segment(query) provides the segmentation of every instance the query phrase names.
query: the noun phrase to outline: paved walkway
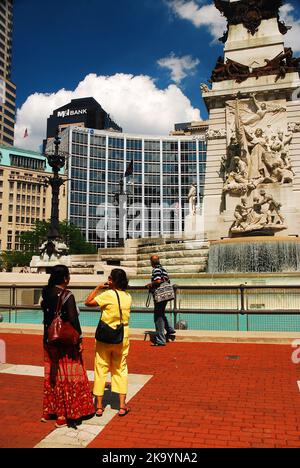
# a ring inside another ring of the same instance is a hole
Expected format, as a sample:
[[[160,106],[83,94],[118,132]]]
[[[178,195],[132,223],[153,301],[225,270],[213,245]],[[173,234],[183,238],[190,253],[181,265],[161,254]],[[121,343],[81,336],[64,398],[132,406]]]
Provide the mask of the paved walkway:
[[[171,342],[164,348],[151,347],[149,341],[132,341],[129,358],[129,372],[136,378],[144,380],[131,399],[132,413],[121,419],[108,409],[106,413],[111,415],[106,424],[103,418],[101,431],[90,429],[91,436],[87,441],[88,447],[112,448],[117,447],[150,447],[179,448],[192,447],[300,447],[300,365],[293,364],[291,358],[293,348],[285,345],[197,343]],[[15,368],[15,374],[0,373],[0,447],[34,447],[51,438],[54,430],[54,423],[39,423],[41,412],[43,380],[40,376],[42,361],[41,336],[10,334],[0,334],[0,339],[7,341],[7,363],[31,367]],[[87,369],[93,369],[93,339],[86,338],[85,343],[85,360]],[[27,375],[20,375],[20,369],[27,369]]]

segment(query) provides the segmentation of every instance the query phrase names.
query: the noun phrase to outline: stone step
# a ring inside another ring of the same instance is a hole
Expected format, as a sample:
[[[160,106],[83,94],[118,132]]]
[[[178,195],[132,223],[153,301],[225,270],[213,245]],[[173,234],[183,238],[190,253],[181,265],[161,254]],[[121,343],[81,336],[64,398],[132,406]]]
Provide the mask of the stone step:
[[[174,258],[186,258],[186,259],[194,257],[205,258],[209,257],[208,256],[209,249],[203,250],[205,249],[201,250],[193,250],[175,251],[161,252],[160,254],[160,258],[163,259]],[[142,254],[138,253],[137,257],[138,261],[150,259],[150,255],[148,253],[146,254]]]
[[[135,259],[135,261],[131,260],[127,260],[127,259],[123,261],[121,261],[121,266],[128,267],[133,267],[137,268],[138,267],[138,263]]]
[[[162,244],[155,246],[139,247],[138,249],[138,253],[141,254],[145,254],[149,253],[151,255],[160,252],[166,252],[170,251],[172,252],[176,251],[195,250],[208,250],[209,248],[207,244],[200,245],[197,243],[177,243],[175,244]]]
[[[180,271],[178,271],[178,266],[168,266],[167,270],[171,277],[173,272],[174,273],[198,273],[206,271],[206,265],[184,265],[180,267]],[[151,276],[152,270],[152,268],[148,268],[142,267],[143,268],[138,268],[138,274],[141,275],[146,275]]]
[[[206,258],[202,257],[192,257],[188,259],[184,258],[174,258],[162,259],[161,257],[161,262],[163,266],[167,267],[169,266],[173,266],[175,267],[181,265],[179,266],[188,265],[206,265],[207,263],[207,256]],[[147,267],[149,266],[149,261],[139,260],[138,261],[138,268]]]

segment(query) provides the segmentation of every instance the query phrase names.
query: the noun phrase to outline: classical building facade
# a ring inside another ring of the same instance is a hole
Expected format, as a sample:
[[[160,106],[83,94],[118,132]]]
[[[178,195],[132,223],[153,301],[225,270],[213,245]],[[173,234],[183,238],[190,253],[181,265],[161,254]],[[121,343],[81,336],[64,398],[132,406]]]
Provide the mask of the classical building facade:
[[[69,184],[68,189],[68,219],[82,230],[87,240],[100,247],[113,247],[118,245],[119,217],[115,194],[120,191],[120,182],[123,178],[127,169],[132,168],[131,174],[124,179],[124,190],[127,194],[127,209],[126,238],[156,237],[183,233],[184,227],[184,220],[188,210],[188,195],[192,182],[197,186],[197,204],[200,208],[205,183],[206,135],[188,136],[147,136],[101,131],[71,126],[62,133],[61,148],[69,148],[68,169]]]
[[[2,0],[0,4],[0,144],[3,144],[12,146],[14,142],[15,107],[16,95],[16,86],[11,80],[11,68],[12,46],[13,9],[13,0]]]
[[[36,220],[49,220],[51,213],[51,188],[47,186],[47,179],[51,174],[51,169],[48,165],[45,157],[39,153],[6,146],[0,145],[0,223],[1,237],[0,250],[19,250],[22,248],[20,244],[20,234],[33,228]],[[66,188],[62,186],[60,196],[60,220],[66,219]]]

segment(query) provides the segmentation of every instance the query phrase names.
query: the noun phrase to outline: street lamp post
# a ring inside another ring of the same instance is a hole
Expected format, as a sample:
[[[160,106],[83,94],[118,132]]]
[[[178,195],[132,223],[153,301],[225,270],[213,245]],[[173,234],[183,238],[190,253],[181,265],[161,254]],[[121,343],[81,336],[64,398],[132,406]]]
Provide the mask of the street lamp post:
[[[60,188],[65,182],[63,178],[59,176],[59,171],[65,166],[65,156],[59,153],[60,139],[57,132],[54,141],[54,145],[55,149],[53,154],[46,154],[48,162],[53,172],[53,176],[48,179],[48,183],[51,187],[52,191],[51,210],[51,216],[49,229],[47,235],[47,241],[40,247],[41,255],[46,253],[50,260],[52,256],[59,257],[68,253],[68,247],[60,240],[59,219],[59,196]]]
[[[117,206],[118,231],[118,244],[120,247],[124,247],[124,242],[127,236],[127,195],[124,189],[124,177],[122,177],[119,182],[119,191],[114,194],[115,200],[115,206]]]

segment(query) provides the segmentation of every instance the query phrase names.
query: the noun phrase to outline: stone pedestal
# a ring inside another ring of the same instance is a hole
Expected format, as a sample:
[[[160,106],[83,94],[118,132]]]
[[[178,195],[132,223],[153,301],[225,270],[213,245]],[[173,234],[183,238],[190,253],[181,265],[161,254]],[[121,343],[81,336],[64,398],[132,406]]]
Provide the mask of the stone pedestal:
[[[203,204],[202,214],[198,208],[197,211],[195,215],[190,214],[185,218],[184,239],[189,240],[189,239],[194,240],[194,239],[199,240],[204,240],[206,239],[205,232],[205,224],[204,211],[205,213],[204,205],[204,201]]]
[[[30,268],[32,273],[36,273],[37,272],[42,273],[46,272],[47,269],[53,267],[57,265],[64,265],[70,268],[71,266],[71,256],[62,256],[58,258],[54,256],[51,257],[51,259],[47,258],[42,258],[38,256],[34,256],[31,261],[30,264]]]

